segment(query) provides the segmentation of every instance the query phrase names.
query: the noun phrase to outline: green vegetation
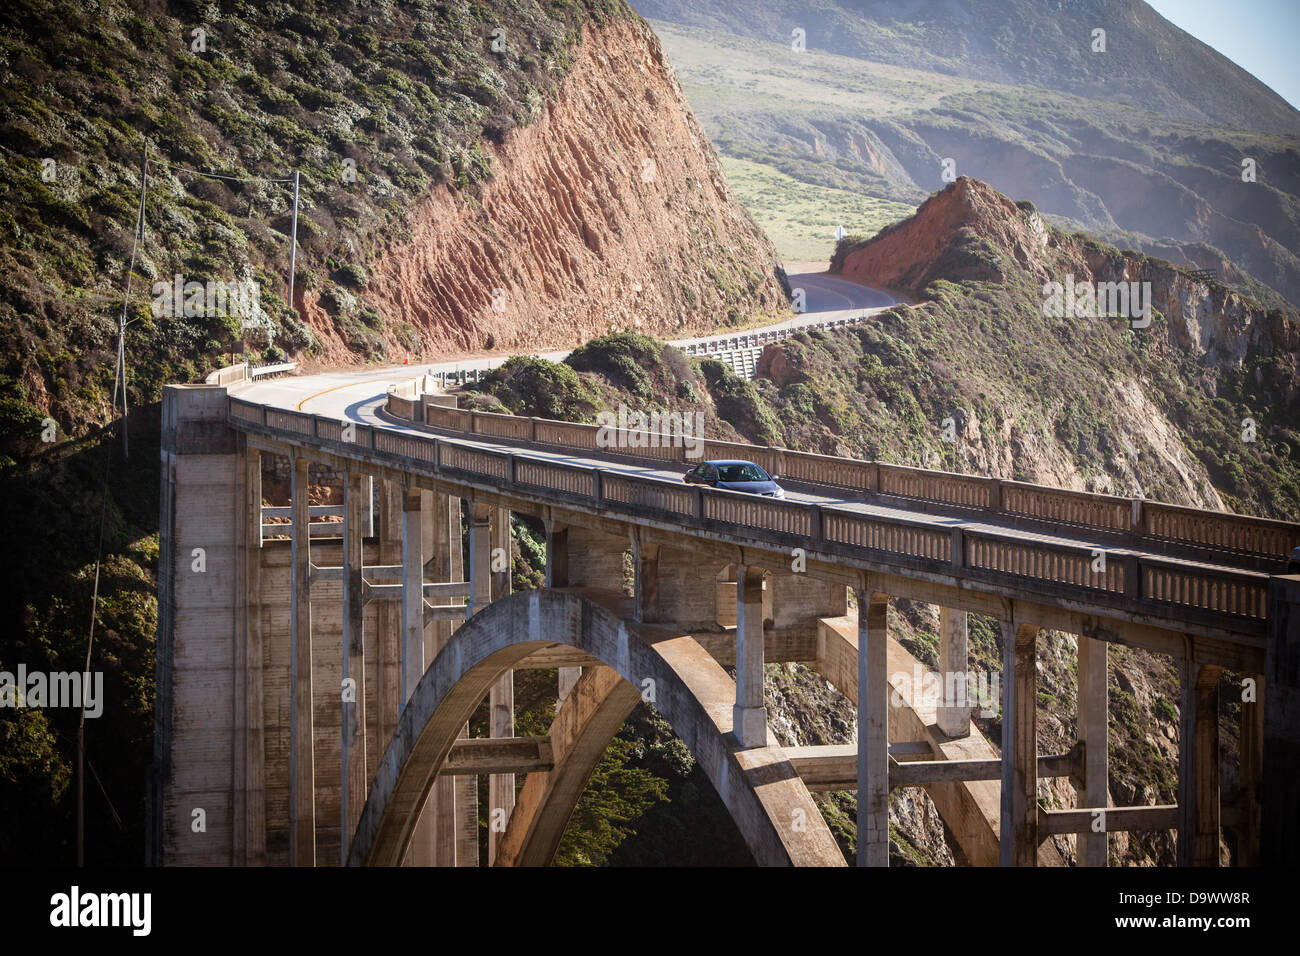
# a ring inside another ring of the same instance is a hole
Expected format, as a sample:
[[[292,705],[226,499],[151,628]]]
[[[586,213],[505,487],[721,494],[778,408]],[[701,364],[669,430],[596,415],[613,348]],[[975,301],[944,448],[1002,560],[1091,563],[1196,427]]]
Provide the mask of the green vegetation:
[[[816,186],[761,163],[725,157],[721,161],[729,183],[740,200],[763,226],[780,254],[788,261],[808,262],[828,260],[835,243],[835,228],[842,225],[851,234],[871,235],[887,224],[911,215],[915,206],[877,198],[858,191]]]

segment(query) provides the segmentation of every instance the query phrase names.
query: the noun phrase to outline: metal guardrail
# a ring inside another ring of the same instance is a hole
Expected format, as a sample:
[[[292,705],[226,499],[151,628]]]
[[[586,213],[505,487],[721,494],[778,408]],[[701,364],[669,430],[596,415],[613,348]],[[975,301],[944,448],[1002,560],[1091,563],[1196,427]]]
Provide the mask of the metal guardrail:
[[[752,379],[756,374],[759,358],[766,345],[787,339],[802,332],[846,327],[860,323],[867,318],[865,314],[782,329],[738,334],[705,342],[693,343],[680,347],[685,354],[713,359],[728,365],[737,376]]]
[[[751,380],[756,373],[759,356],[766,345],[790,338],[801,332],[846,327],[860,323],[869,317],[865,314],[784,329],[736,334],[704,342],[697,342],[678,347],[687,355],[717,360],[729,366],[735,374]],[[441,371],[430,374],[443,389],[480,381],[491,371],[476,368]]]
[[[296,362],[277,363],[255,366],[245,362],[219,369],[207,375],[205,379],[205,384],[223,386],[252,380],[261,377],[266,377],[290,371],[297,367]]]
[[[1201,565],[1123,550],[1111,550],[1103,571],[1095,571],[1096,548],[1085,543],[1043,541],[1009,530],[946,526],[902,517],[866,514],[842,506],[775,500],[590,466],[539,460],[523,454],[484,449],[449,438],[395,432],[357,423],[346,433],[341,421],[249,403],[230,397],[229,420],[233,426],[344,453],[394,461],[404,468],[480,484],[631,516],[651,517],[706,532],[722,532],[787,548],[795,547],[1001,586],[1011,581],[1043,598],[1059,598],[1179,621],[1193,621],[1255,636],[1264,634],[1268,575],[1254,571]],[[402,399],[412,409],[422,403]]]

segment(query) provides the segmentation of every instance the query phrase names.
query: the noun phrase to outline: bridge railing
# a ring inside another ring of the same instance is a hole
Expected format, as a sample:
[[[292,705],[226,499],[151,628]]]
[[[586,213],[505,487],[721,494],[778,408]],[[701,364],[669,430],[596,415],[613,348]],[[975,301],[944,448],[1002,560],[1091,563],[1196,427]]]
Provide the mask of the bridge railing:
[[[1140,555],[1123,549],[1101,550],[1082,544],[1027,538],[1013,529],[936,526],[923,520],[861,513],[843,505],[781,501],[592,466],[539,460],[511,451],[490,450],[438,435],[401,434],[379,428],[265,407],[231,397],[229,416],[231,425],[353,456],[393,460],[404,468],[470,481],[525,495],[543,491],[547,499],[571,502],[598,510],[653,517],[708,533],[724,533],[777,546],[864,559],[885,567],[908,568],[1006,586],[1009,580],[1043,595],[1077,600],[1086,588],[1088,603],[1223,627],[1238,633],[1263,634],[1268,575],[1254,571],[1208,566]]]
[[[747,458],[815,493],[851,493],[879,503],[895,502],[914,508],[984,515],[988,521],[1011,520],[1018,525],[1092,532],[1111,542],[1270,570],[1284,570],[1290,550],[1300,545],[1300,524],[1186,507],[1145,500],[1062,489],[1009,480],[805,453],[781,448],[708,440],[702,442],[701,458]],[[693,461],[685,444],[665,435],[461,409],[400,399],[390,393],[389,414],[436,428],[527,443],[659,462],[670,461],[689,466]]]

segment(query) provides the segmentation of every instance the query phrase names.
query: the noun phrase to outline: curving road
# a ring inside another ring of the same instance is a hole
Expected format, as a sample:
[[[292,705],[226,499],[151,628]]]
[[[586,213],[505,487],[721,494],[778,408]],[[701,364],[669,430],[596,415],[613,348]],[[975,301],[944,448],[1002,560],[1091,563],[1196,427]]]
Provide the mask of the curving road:
[[[240,390],[240,397],[248,400],[368,423],[380,421],[373,413],[383,403],[388,385],[411,379],[419,374],[470,369],[488,370],[503,364],[511,354],[493,354],[445,362],[390,366],[379,369],[353,369],[272,380],[251,385]],[[804,273],[788,276],[792,289],[804,289],[806,311],[789,319],[761,328],[765,330],[792,329],[832,320],[875,314],[895,304],[897,300],[885,292],[822,273]],[[734,338],[737,331],[671,341],[680,347]],[[570,354],[568,350],[538,353],[543,358],[558,362]]]

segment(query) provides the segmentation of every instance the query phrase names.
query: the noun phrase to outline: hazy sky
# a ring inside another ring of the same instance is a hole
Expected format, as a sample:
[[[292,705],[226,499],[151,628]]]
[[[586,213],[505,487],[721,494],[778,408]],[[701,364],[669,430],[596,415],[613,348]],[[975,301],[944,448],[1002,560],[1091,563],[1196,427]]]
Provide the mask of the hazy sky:
[[[1146,0],[1160,15],[1213,48],[1255,76],[1296,107],[1300,106],[1300,0]]]

